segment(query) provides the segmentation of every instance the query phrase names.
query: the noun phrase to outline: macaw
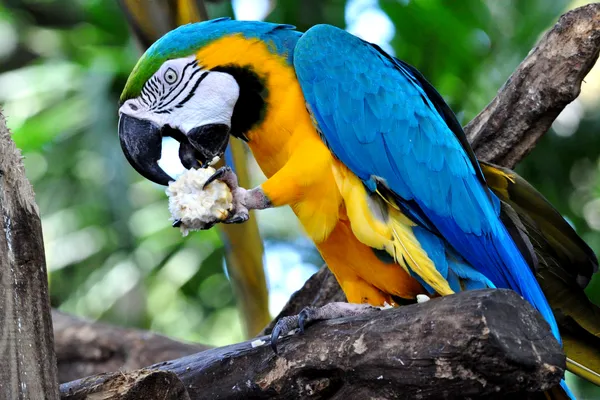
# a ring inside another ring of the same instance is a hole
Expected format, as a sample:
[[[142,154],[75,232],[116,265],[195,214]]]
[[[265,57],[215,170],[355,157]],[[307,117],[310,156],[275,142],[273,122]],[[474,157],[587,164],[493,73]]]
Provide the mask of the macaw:
[[[263,263],[263,246],[256,221],[250,221],[242,225],[219,225],[226,250],[225,255],[227,270],[244,323],[247,337],[253,337],[265,327],[271,319],[268,304],[268,293]],[[139,44],[146,49],[164,34],[180,25],[209,19],[203,1],[193,0],[177,0],[161,4],[144,2],[137,0],[120,0],[119,3]],[[225,158],[229,165],[233,166],[241,184],[249,184],[245,146],[241,143],[231,143]]]
[[[235,207],[224,223],[240,223],[248,220],[248,210],[290,205],[354,307],[347,304],[319,309],[306,308],[300,315],[281,320],[273,331],[272,343],[282,331],[302,326],[311,320],[362,312],[369,309],[360,305],[397,305],[396,299],[414,299],[418,294],[447,295],[463,290],[500,287],[513,289],[531,303],[546,319],[554,336],[561,341],[556,319],[534,275],[538,261],[527,230],[519,218],[529,212],[526,206],[509,216],[513,176],[492,166],[486,172],[496,178],[496,190],[505,196],[504,201],[491,189],[458,121],[440,95],[414,67],[387,54],[380,48],[331,25],[317,25],[302,34],[289,25],[221,19],[186,25],[168,33],[150,47],[133,69],[120,99],[119,134],[123,151],[132,166],[146,178],[165,186],[171,179],[158,165],[162,137],[168,135],[180,141],[180,158],[187,169],[203,166],[226,150],[230,136],[245,141],[268,180],[251,190],[239,186],[233,170],[224,166],[212,176],[230,185]],[[563,380],[557,399],[571,396]]]

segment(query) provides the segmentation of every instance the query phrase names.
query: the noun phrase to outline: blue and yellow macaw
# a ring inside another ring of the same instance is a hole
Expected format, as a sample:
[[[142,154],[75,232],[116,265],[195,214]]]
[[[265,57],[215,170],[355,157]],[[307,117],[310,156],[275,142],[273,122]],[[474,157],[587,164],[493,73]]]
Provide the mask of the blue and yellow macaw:
[[[263,263],[263,247],[256,220],[242,225],[219,225],[226,248],[225,256],[227,269],[240,313],[244,323],[247,337],[252,337],[259,333],[271,320],[268,304],[268,293]],[[179,0],[158,4],[151,4],[137,0],[119,0],[120,5],[139,44],[145,49],[167,32],[183,24],[198,22],[208,19],[206,8],[202,0]],[[232,143],[225,157],[230,165],[234,166],[241,185],[250,183],[244,146],[242,142]]]
[[[418,294],[447,295],[463,290],[501,287],[516,290],[544,316],[556,338],[561,341],[556,319],[534,275],[538,262],[527,228],[520,218],[529,215],[537,228],[541,222],[513,194],[515,176],[491,165],[481,167],[455,117],[442,98],[415,68],[385,53],[382,49],[333,26],[318,25],[301,34],[288,25],[220,19],[202,23],[185,25],[165,35],[148,49],[131,73],[121,98],[119,133],[124,154],[139,173],[152,181],[166,185],[171,178],[158,166],[161,137],[168,134],[181,142],[180,157],[187,168],[199,167],[225,152],[230,136],[245,141],[268,179],[256,189],[239,188],[235,174],[227,166],[218,170],[214,177],[227,183],[232,190],[235,208],[225,223],[246,222],[249,210],[290,205],[340,284],[350,303],[375,305],[396,304],[395,298],[414,299]],[[297,327],[307,315],[313,319],[327,316],[315,309],[294,320]],[[496,179],[491,190],[483,172]],[[516,212],[510,202],[524,206]],[[562,396],[569,392],[563,382]]]

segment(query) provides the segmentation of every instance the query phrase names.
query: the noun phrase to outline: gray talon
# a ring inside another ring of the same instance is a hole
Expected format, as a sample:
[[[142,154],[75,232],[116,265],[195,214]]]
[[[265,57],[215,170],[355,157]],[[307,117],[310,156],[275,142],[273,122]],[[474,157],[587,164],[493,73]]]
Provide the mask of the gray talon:
[[[314,321],[334,319],[338,318],[362,315],[380,311],[378,307],[373,307],[367,304],[356,304],[341,302],[333,302],[320,307],[305,307],[298,315],[286,316],[278,320],[271,334],[271,346],[274,352],[278,355],[277,346],[278,339],[281,335],[285,335],[297,328],[302,335],[306,327]]]
[[[298,326],[298,315],[294,315],[290,316],[285,316],[278,320],[271,334],[271,346],[274,352],[278,355],[277,347],[277,343],[280,335],[285,335],[299,327]]]
[[[219,168],[214,174],[207,179],[203,186],[203,190],[211,183],[218,179],[222,177],[227,173],[232,173],[232,169],[228,166],[224,166],[224,167]],[[234,188],[229,188],[232,189]]]
[[[241,214],[234,215],[231,217],[223,221],[223,223],[230,224],[237,224],[245,222],[249,219],[249,215],[246,213],[239,213]]]

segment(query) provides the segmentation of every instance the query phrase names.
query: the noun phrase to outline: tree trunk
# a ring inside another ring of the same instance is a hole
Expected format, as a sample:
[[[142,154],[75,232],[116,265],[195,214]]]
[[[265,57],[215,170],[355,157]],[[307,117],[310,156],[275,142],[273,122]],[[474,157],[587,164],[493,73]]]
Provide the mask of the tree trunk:
[[[0,328],[0,399],[58,399],[58,389],[56,361],[54,352],[52,322],[50,312],[45,259],[40,218],[32,188],[25,176],[20,153],[12,141],[3,116],[0,111]]]

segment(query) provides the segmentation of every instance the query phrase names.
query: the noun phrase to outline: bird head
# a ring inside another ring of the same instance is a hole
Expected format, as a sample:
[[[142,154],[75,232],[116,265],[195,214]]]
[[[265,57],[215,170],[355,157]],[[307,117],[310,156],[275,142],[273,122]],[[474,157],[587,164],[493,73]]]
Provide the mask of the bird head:
[[[244,59],[248,47],[236,49],[236,43],[261,42],[279,40],[276,31],[292,32],[290,26],[267,23],[219,19],[205,22],[184,25],[166,34],[151,46],[138,61],[128,79],[120,99],[118,131],[123,152],[131,165],[144,177],[158,184],[166,185],[173,179],[157,164],[161,157],[163,137],[172,137],[180,143],[179,157],[184,167],[189,169],[208,165],[217,157],[222,157],[226,149],[230,134],[247,141],[246,132],[264,116],[267,98],[267,92],[263,80]],[[287,52],[284,45],[273,45],[273,52]],[[285,37],[284,44],[296,42]],[[239,38],[224,42],[225,38]]]

